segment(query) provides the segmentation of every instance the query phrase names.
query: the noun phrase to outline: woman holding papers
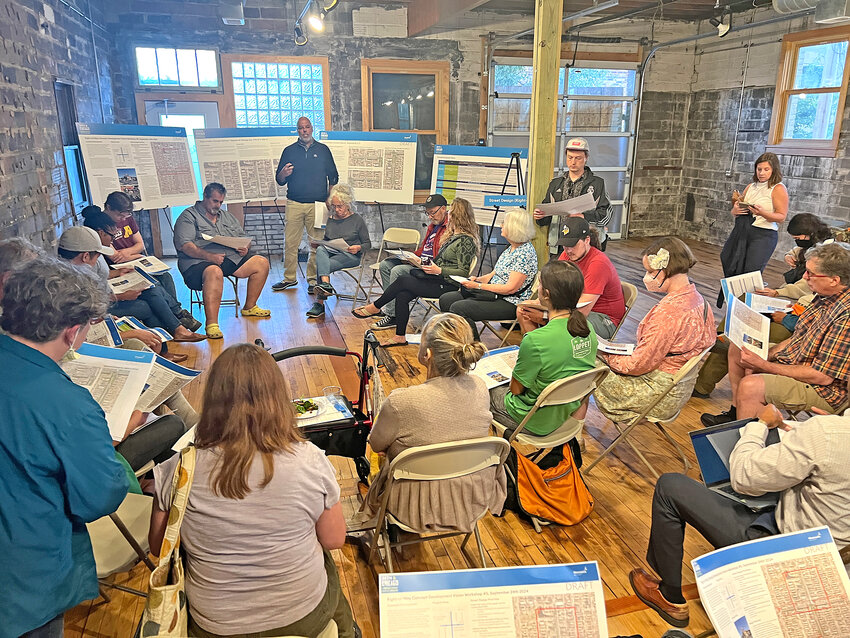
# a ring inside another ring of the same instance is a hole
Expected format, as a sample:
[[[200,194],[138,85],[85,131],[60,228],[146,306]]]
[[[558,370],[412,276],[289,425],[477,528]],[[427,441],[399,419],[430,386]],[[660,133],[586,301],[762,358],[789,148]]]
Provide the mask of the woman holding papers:
[[[329,203],[332,215],[328,218],[323,241],[337,243],[337,249],[325,243],[312,245],[316,246],[317,292],[317,300],[306,314],[308,318],[316,318],[324,315],[324,302],[327,297],[337,293],[330,282],[330,274],[341,269],[357,267],[360,263],[363,253],[371,247],[371,242],[368,229],[362,217],[355,210],[353,189],[347,184],[339,183],[330,188]]]
[[[335,471],[323,452],[300,436],[286,380],[271,356],[257,345],[241,344],[226,349],[211,366],[204,391],[203,408],[194,439],[197,451],[194,473],[180,535],[186,563],[185,593],[190,615],[189,634],[205,638],[240,635],[317,636],[332,618],[342,638],[353,638],[356,628],[329,550],[342,548],[345,538],[345,525]],[[178,456],[154,469],[156,488],[149,539],[152,553],[159,552],[168,519],[173,476],[179,460]]]
[[[549,384],[592,368],[596,365],[597,340],[596,333],[583,313],[575,309],[584,287],[584,277],[574,264],[564,261],[549,261],[540,271],[538,299],[550,316],[547,324],[528,333],[523,337],[510,384],[496,387],[490,390],[490,406],[494,419],[505,426],[508,435],[515,430],[534,405],[539,395]],[[575,402],[542,408],[536,412],[525,426],[525,430],[540,436],[549,434],[558,428],[573,414],[580,411],[582,419],[587,407]]]
[[[352,314],[361,319],[381,315],[380,308],[395,299],[396,334],[391,340],[380,345],[387,347],[407,345],[406,332],[410,311],[410,303],[418,297],[435,298],[460,287],[451,277],[468,277],[480,246],[479,232],[470,203],[463,198],[455,198],[450,209],[448,225],[441,242],[439,251],[433,260],[423,260],[419,268],[413,269],[409,275],[401,276],[388,286],[381,296],[374,302],[353,310]]]
[[[488,394],[484,381],[467,373],[486,352],[485,346],[474,339],[466,322],[456,314],[444,313],[432,317],[423,329],[417,360],[427,369],[427,379],[423,384],[394,390],[384,401],[370,434],[369,443],[374,452],[386,455],[380,473],[370,486],[362,510],[348,525],[360,527],[378,513],[391,461],[402,452],[412,447],[483,437],[488,435],[491,419]],[[472,531],[478,515],[485,508],[496,513],[501,512],[506,494],[506,477],[503,467],[489,467],[475,473],[447,480],[398,482],[391,493],[388,511],[401,522],[419,529]],[[454,410],[451,418],[446,418],[448,405]]]
[[[529,299],[533,292],[532,287],[538,268],[537,254],[531,242],[536,233],[533,218],[525,211],[516,209],[506,214],[501,229],[501,234],[509,243],[509,247],[501,253],[492,271],[484,275],[461,279],[462,290],[444,293],[439,300],[440,310],[457,314],[465,318],[472,328],[475,339],[479,338],[476,322],[481,320],[514,321],[518,304]]]
[[[697,262],[687,245],[677,237],[665,237],[656,240],[643,251],[644,284],[649,293],[661,293],[665,296],[651,309],[640,323],[637,332],[637,343],[631,355],[601,355],[612,371],[597,389],[594,395],[597,406],[604,415],[615,422],[623,422],[637,416],[648,401],[669,386],[673,375],[686,363],[716,342],[716,331],[713,314],[704,299],[689,280],[688,272]],[[692,376],[671,389],[649,415],[654,418],[663,419],[671,417],[691,395],[696,378],[696,370]]]

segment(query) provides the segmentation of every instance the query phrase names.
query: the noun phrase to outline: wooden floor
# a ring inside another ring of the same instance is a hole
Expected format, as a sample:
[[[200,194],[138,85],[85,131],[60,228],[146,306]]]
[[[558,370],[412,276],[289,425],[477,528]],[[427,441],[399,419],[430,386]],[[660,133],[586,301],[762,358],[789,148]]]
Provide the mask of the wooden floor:
[[[646,565],[645,554],[649,534],[651,498],[654,481],[635,454],[624,446],[599,464],[586,481],[595,498],[595,510],[584,522],[572,527],[548,526],[540,535],[510,512],[500,519],[488,515],[482,522],[482,537],[490,565],[503,566],[556,563],[598,560],[605,588],[610,636],[640,634],[647,638],[661,636],[669,627],[632,597],[627,575],[633,567]],[[178,350],[191,355],[187,364],[205,370],[225,346],[260,338],[274,351],[306,344],[342,345],[359,352],[367,323],[350,315],[351,301],[329,300],[324,320],[305,320],[304,314],[313,302],[304,287],[276,294],[266,287],[259,304],[272,310],[271,319],[234,318],[233,308],[222,308],[220,323],[225,339],[197,345],[181,344]],[[111,603],[100,599],[81,604],[66,614],[66,636],[108,637],[133,635],[145,600],[113,589]],[[343,587],[365,637],[380,635],[375,568],[365,565],[352,545],[333,552],[341,574]],[[350,396],[356,396],[356,377],[351,360],[323,357],[304,357],[281,364],[291,385],[293,396],[318,395],[324,386],[337,384]],[[617,340],[632,341],[639,321],[657,299],[644,292],[639,254],[649,239],[611,241],[607,250],[622,279],[638,286],[640,295]],[[401,571],[444,570],[478,567],[477,557],[462,554],[459,540],[448,539],[406,548],[396,567]],[[424,381],[424,371],[416,360],[416,346],[383,351],[385,365],[380,372],[386,392]],[[686,432],[699,427],[699,413],[728,407],[730,395],[728,382],[724,381],[710,400],[691,399],[670,431],[695,462]],[[713,308],[719,288],[719,247],[689,241],[699,261],[691,276]],[[646,428],[631,437],[659,471],[682,471],[681,463],[658,433]],[[587,419],[587,461],[595,458],[614,437],[614,427],[592,406]],[[355,475],[351,461],[334,457],[347,516],[357,508]],[[689,529],[685,541],[684,583],[694,583],[689,560],[711,549],[699,535]],[[149,571],[141,564],[128,574],[116,577],[114,582],[145,590]],[[691,632],[695,634],[710,627],[698,600],[691,603]],[[203,374],[185,390],[190,403],[199,407],[204,378]],[[765,276],[770,285],[779,285],[784,264],[772,261]],[[281,279],[282,264],[275,259],[268,284]],[[347,290],[346,277],[334,276],[336,287]],[[685,588],[688,598],[697,598],[694,585]],[[483,339],[490,347],[498,344],[489,333]],[[180,299],[188,302],[188,291],[179,288]],[[413,314],[417,324],[421,310]],[[688,474],[699,477],[693,468]]]

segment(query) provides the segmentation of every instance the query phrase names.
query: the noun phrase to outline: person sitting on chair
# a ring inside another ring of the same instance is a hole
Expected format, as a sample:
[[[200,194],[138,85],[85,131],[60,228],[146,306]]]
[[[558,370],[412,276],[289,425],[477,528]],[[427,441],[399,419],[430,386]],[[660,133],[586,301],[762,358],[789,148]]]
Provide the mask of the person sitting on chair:
[[[601,251],[593,246],[593,231],[587,221],[580,217],[568,217],[562,227],[560,233],[560,243],[565,247],[558,259],[574,262],[583,274],[585,288],[579,301],[579,311],[585,315],[597,334],[602,338],[609,339],[614,335],[620,322],[625,314],[625,303],[620,280],[616,270],[608,257]],[[528,303],[518,305],[517,318],[524,333],[546,322],[545,314],[536,308],[538,304]]]
[[[471,326],[475,339],[480,338],[475,322],[484,320],[511,321],[515,318],[518,304],[530,298],[533,292],[532,287],[538,268],[537,254],[531,242],[537,232],[531,215],[521,210],[514,210],[506,214],[501,229],[502,236],[510,245],[501,253],[492,272],[479,276],[471,276],[462,285],[461,290],[445,293],[440,297],[439,304],[442,311],[455,313],[465,318]]]
[[[730,344],[728,357],[730,382],[732,387],[732,404],[729,410],[716,415],[703,413],[700,420],[707,427],[739,419],[755,417],[765,405],[772,403],[784,409],[801,410],[813,405],[829,413],[839,413],[848,406],[847,382],[850,377],[850,252],[836,242],[814,248],[807,253],[805,278],[816,297],[800,317],[790,338],[769,348],[767,361],[752,351]]]
[[[653,495],[651,529],[646,559],[659,578],[641,568],[632,570],[629,576],[633,588],[639,599],[654,610],[667,622],[677,627],[686,627],[689,621],[689,610],[681,589],[685,526],[690,523],[713,547],[718,548],[780,533],[788,533],[827,525],[839,549],[850,544],[850,486],[847,469],[850,464],[850,417],[816,416],[790,427],[784,424],[781,415],[775,406],[769,405],[759,411],[758,420],[745,425],[729,459],[731,486],[738,494],[760,496],[772,492],[781,493],[775,511],[755,512],[746,506],[721,495],[683,474],[669,473],[658,478]],[[765,445],[769,429],[780,428],[787,431],[778,443]]]
[[[224,336],[217,322],[223,289],[224,277],[232,276],[248,279],[245,303],[241,311],[242,316],[257,317],[270,317],[270,310],[260,308],[257,303],[269,273],[268,259],[251,251],[250,246],[232,248],[207,240],[203,236],[247,237],[243,227],[231,213],[221,209],[227,190],[221,183],[212,182],[204,188],[202,200],[187,208],[181,213],[174,225],[174,245],[178,254],[178,267],[187,286],[193,290],[202,291],[207,337],[211,339],[220,339]]]
[[[631,355],[601,354],[611,371],[594,393],[596,405],[606,417],[617,423],[628,421],[638,416],[650,398],[664,391],[670,386],[673,375],[692,358],[699,355],[714,343],[716,337],[713,312],[688,277],[689,271],[697,262],[688,246],[678,237],[663,237],[652,242],[642,253],[642,263],[646,273],[642,280],[649,293],[663,293],[662,299],[650,309],[638,326],[636,347]],[[653,408],[649,416],[662,420],[672,417],[690,396],[696,376],[695,372],[691,378],[669,390],[661,401]]]
[[[333,618],[342,638],[355,637],[355,626],[330,550],[344,546],[345,526],[335,470],[323,452],[300,435],[286,380],[272,357],[258,345],[240,344],[225,349],[209,369],[195,441],[197,449],[195,471],[179,535],[186,564],[185,594],[190,616],[189,635],[207,638],[238,635],[317,636]],[[154,468],[156,488],[149,536],[151,553],[158,554],[169,517],[172,477],[180,459],[179,455]]]
[[[484,437],[488,435],[491,419],[486,383],[467,373],[486,352],[486,348],[476,340],[464,319],[455,314],[443,313],[431,317],[423,328],[417,361],[427,369],[427,379],[423,384],[393,390],[382,405],[369,437],[371,451],[385,455],[380,473],[370,486],[361,512],[355,518],[358,523],[372,518],[378,512],[392,460],[402,452],[412,447]],[[486,508],[495,513],[501,512],[506,495],[506,476],[503,467],[488,467],[478,472],[457,478],[438,481],[399,481],[392,492],[387,511],[404,524],[419,529],[435,531],[453,530],[471,532],[478,514]],[[453,406],[453,418],[446,419],[445,406]]]
[[[540,270],[538,301],[547,310],[549,318],[547,324],[524,335],[510,383],[490,389],[490,406],[495,420],[506,428],[506,437],[516,429],[534,405],[539,395],[549,384],[596,367],[597,340],[595,330],[583,313],[576,309],[584,287],[584,279],[580,270],[571,262],[551,261]],[[544,436],[556,430],[573,414],[581,422],[588,408],[578,402],[549,406],[535,412],[524,428],[535,435]]]
[[[457,198],[453,201],[449,216],[448,227],[439,251],[433,260],[423,260],[420,268],[413,269],[410,274],[399,277],[373,302],[351,311],[357,317],[363,319],[379,315],[382,307],[395,300],[396,324],[396,333],[393,340],[380,344],[385,347],[407,345],[406,332],[411,302],[418,297],[434,298],[452,290],[457,290],[459,286],[451,277],[456,276],[468,277],[479,248],[479,233],[471,205],[465,199]]]
[[[368,229],[362,217],[355,212],[354,191],[348,184],[338,183],[331,188],[328,200],[332,215],[328,218],[324,235],[324,241],[342,239],[349,245],[345,252],[322,245],[316,247],[316,265],[318,281],[317,288],[317,300],[306,314],[309,319],[324,316],[324,302],[327,297],[337,293],[330,282],[330,274],[338,270],[355,267],[360,264],[365,251],[372,247]]]
[[[448,202],[442,194],[430,194],[424,202],[424,209],[429,221],[425,234],[419,246],[414,252],[418,259],[431,260],[438,254],[443,237],[447,227],[448,213]],[[387,289],[396,279],[411,272],[416,267],[405,260],[394,257],[389,257],[381,261],[379,269],[383,291]],[[370,326],[374,330],[381,330],[395,328],[395,301],[389,301],[382,309],[384,316]]]

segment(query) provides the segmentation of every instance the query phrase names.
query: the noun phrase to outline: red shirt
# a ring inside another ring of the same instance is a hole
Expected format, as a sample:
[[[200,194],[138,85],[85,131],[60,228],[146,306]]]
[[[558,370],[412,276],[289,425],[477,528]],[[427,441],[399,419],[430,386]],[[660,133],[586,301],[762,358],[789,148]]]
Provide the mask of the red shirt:
[[[447,219],[440,225],[431,224],[427,227],[424,239],[419,247],[414,253],[421,258],[424,255],[433,259],[439,252],[441,237],[447,226]]]
[[[616,269],[606,255],[601,251],[591,246],[587,254],[579,261],[573,262],[583,274],[585,281],[584,294],[600,295],[592,309],[593,311],[607,315],[615,325],[619,325],[625,313],[625,306],[621,283]],[[572,261],[564,250],[558,260]]]

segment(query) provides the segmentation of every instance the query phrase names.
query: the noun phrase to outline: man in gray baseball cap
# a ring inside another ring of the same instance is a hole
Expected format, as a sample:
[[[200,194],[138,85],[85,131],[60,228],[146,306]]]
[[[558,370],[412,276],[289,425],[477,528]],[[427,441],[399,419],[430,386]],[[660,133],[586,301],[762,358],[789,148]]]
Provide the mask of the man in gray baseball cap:
[[[111,256],[116,252],[112,247],[103,245],[97,231],[84,226],[74,226],[65,230],[60,237],[57,248],[59,256],[79,265],[88,265],[100,270],[97,266],[98,262],[103,263],[99,255]]]

